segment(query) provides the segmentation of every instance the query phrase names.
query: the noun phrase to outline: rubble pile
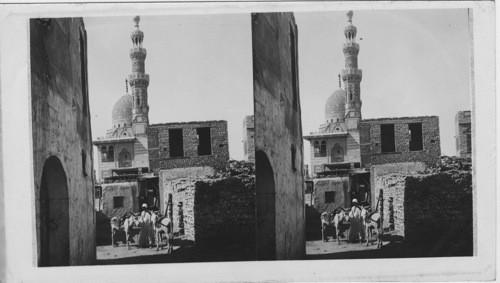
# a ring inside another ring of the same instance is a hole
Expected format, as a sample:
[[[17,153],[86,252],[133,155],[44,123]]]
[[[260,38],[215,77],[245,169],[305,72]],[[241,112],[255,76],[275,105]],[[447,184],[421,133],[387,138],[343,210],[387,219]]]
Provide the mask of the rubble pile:
[[[441,156],[436,165],[436,168],[437,172],[456,171],[471,171],[472,167],[471,158],[463,158],[455,156]]]

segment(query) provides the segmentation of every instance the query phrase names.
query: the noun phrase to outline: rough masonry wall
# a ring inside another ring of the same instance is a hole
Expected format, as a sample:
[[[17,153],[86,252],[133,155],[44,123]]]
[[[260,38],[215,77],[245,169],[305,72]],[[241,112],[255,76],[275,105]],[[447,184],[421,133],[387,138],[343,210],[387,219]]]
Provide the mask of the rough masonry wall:
[[[171,123],[150,125],[147,131],[148,137],[149,159],[150,172],[158,173],[161,170],[176,168],[206,166],[210,166],[219,169],[224,168],[229,158],[227,123],[226,121],[203,121],[201,122]],[[169,146],[169,129],[183,129],[183,143],[184,157],[170,157]],[[210,127],[211,143],[211,147],[212,155],[198,156],[198,149],[197,128],[203,128]]]
[[[458,112],[455,118],[455,128],[456,150],[456,155],[460,157],[471,157],[472,152],[468,152],[467,145],[467,136],[471,134],[471,111],[458,111]]]
[[[404,162],[423,162],[430,166],[435,165],[439,158],[441,153],[440,149],[439,120],[438,116],[423,116],[419,117],[387,118],[363,120],[360,124],[361,158],[363,162],[362,166],[369,169],[371,165]],[[395,152],[385,153],[381,153],[381,137],[380,124],[394,124],[395,140]],[[410,136],[408,126],[409,123],[422,123],[423,150],[419,151],[410,151],[409,146]]]
[[[235,176],[235,177],[212,179],[204,179],[196,182],[195,203],[194,213],[195,217],[195,229],[196,233],[195,244],[198,246],[223,245],[235,245],[248,247],[254,249],[256,236],[255,207],[255,176],[244,176],[246,177]]]
[[[255,162],[255,144],[254,139],[255,131],[254,120],[254,116],[252,115],[247,115],[244,120],[243,123],[243,138],[244,156],[244,160],[247,161],[251,162]]]
[[[33,150],[34,186],[36,230],[36,249],[39,261],[41,256],[40,237],[41,220],[40,215],[40,195],[41,181],[45,160],[54,155],[61,163],[67,179],[69,202],[69,229],[70,265],[83,265],[92,264],[95,260],[95,226],[93,172],[93,160],[90,115],[88,108],[88,96],[83,87],[88,82],[82,82],[82,69],[86,72],[86,59],[82,62],[80,52],[84,52],[85,59],[87,50],[80,50],[80,34],[86,42],[84,24],[82,18],[62,18],[56,19],[30,20],[30,48]],[[86,154],[85,167],[83,169],[82,151]]]
[[[410,174],[410,172],[421,172],[425,171],[428,167],[424,163],[420,162],[403,162],[401,163],[396,163],[375,165],[371,166],[370,171],[371,204],[373,209],[376,207],[377,200],[379,195],[379,189],[385,186],[381,183],[382,179],[378,176],[385,175],[391,173],[406,173]]]
[[[422,242],[451,237],[461,234],[467,237],[472,237],[473,222],[472,217],[472,173],[467,171],[450,171],[445,172],[426,174],[416,174],[400,173],[381,175],[378,184],[383,186],[385,200],[394,196],[394,211],[396,231],[408,241]],[[388,220],[388,205],[384,201],[384,215]]]
[[[304,194],[303,158],[303,147],[301,119],[300,96],[298,90],[298,75],[296,79],[295,91],[293,83],[293,62],[298,63],[297,55],[292,53],[292,46],[296,46],[296,41],[298,36],[293,13],[258,13],[252,15],[252,31],[253,59],[255,136],[257,209],[271,206],[275,208],[275,214],[267,216],[275,219],[275,230],[270,232],[275,233],[275,250],[274,257],[279,260],[288,259],[299,259],[305,255],[305,217]],[[259,178],[263,175],[273,175],[266,184],[259,184]],[[263,164],[270,164],[270,172],[261,172]],[[257,234],[260,236],[259,227],[264,219],[258,219]],[[291,160],[293,149],[295,149],[295,160]],[[266,198],[274,194],[274,201]],[[257,239],[257,250],[262,241]],[[295,42],[292,42],[292,35],[295,35]],[[263,160],[258,160],[261,155]]]
[[[103,213],[109,218],[115,217],[122,218],[126,213],[131,212],[139,212],[138,193],[138,182],[124,182],[120,183],[102,184],[102,201]],[[123,197],[123,207],[114,208],[114,197]]]
[[[314,179],[313,181],[314,185],[313,206],[321,213],[326,211],[331,212],[335,209],[339,207],[346,207],[350,206],[350,200],[348,192],[349,182],[349,177],[333,177],[335,178],[330,178]],[[335,192],[335,202],[325,202],[325,192]]]
[[[187,239],[194,241],[196,246],[210,247],[216,245],[236,245],[254,248],[255,242],[255,176],[251,175],[225,176],[214,177],[216,173],[211,167],[194,167],[193,168],[162,170],[160,174],[160,208],[164,213],[169,194],[172,194],[174,231],[179,232],[181,224]],[[182,202],[182,222],[179,212]]]

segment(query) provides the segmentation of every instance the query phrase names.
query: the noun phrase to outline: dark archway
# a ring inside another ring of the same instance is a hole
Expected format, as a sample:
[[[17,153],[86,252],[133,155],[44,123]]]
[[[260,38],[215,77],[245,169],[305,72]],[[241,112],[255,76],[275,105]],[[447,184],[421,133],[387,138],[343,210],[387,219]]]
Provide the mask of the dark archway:
[[[70,252],[69,247],[69,202],[67,178],[61,163],[57,157],[51,156],[45,162],[42,175],[40,190],[40,237],[41,253],[39,261],[39,266],[65,266],[69,265]]]
[[[335,143],[334,147],[331,148],[330,157],[331,157],[331,161],[332,163],[339,162],[344,162],[344,149],[337,143]]]
[[[260,260],[272,260],[276,259],[276,215],[275,182],[273,169],[266,154],[262,151],[258,150],[255,155],[256,163],[256,237],[257,259]]]
[[[132,165],[132,157],[129,151],[125,148],[123,148],[119,154],[118,160],[119,162],[119,166],[120,168],[125,167],[131,167]]]

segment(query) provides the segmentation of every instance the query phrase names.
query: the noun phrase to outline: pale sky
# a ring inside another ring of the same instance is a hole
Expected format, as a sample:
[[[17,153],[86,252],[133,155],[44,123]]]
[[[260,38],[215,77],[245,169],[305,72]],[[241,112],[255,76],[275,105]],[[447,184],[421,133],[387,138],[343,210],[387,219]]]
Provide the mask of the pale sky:
[[[412,10],[390,11],[354,11],[353,23],[357,28],[357,41],[360,46],[357,66],[364,72],[361,83],[362,119],[392,117],[434,115],[439,116],[442,155],[455,155],[455,134],[454,121],[457,111],[470,110],[470,73],[468,23],[468,13],[466,9],[456,10]],[[294,13],[299,31],[299,68],[303,134],[318,130],[319,126],[324,120],[324,106],[330,94],[338,89],[338,76],[345,63],[341,45],[345,42],[343,30],[348,21],[344,12],[319,12],[315,13]],[[304,141],[305,163],[310,164],[309,141]]]
[[[361,84],[362,114],[364,119],[375,118],[432,115],[439,115],[442,154],[451,155],[455,154],[454,119],[457,110],[470,110],[470,72],[467,10],[452,10],[354,11],[353,23],[358,29],[357,39],[360,45],[359,68],[364,71]],[[141,29],[145,34],[143,46],[147,49],[146,72],[151,76],[148,91],[150,123],[159,123],[206,120],[228,120],[230,158],[243,159],[242,122],[245,115],[253,114],[252,52],[250,14],[222,15],[158,16],[141,16]],[[329,95],[338,88],[338,74],[344,66],[342,47],[344,40],[343,29],[347,21],[344,12],[295,13],[298,28],[299,62],[299,78],[301,101],[303,134],[317,130],[324,119],[324,105]],[[132,70],[128,51],[131,46],[130,33],[134,28],[133,15],[129,17],[84,18],[88,39],[88,60],[89,90],[93,139],[105,135],[106,130],[111,127],[111,111],[115,101],[125,93],[125,79]],[[309,164],[309,143],[304,141],[305,163]]]

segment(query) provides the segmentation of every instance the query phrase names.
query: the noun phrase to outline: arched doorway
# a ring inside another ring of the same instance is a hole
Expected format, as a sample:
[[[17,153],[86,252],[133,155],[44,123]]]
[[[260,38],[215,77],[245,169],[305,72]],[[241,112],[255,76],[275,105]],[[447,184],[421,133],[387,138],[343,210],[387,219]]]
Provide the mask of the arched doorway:
[[[41,255],[39,261],[39,266],[64,266],[69,265],[69,202],[67,178],[61,163],[57,157],[51,156],[45,162],[42,175],[40,190],[40,235]]]
[[[274,173],[272,167],[266,154],[262,151],[258,150],[255,155],[256,163],[256,229],[257,237],[256,235],[257,258],[259,260],[274,260],[276,257],[276,224],[275,226],[276,210],[275,188]]]
[[[342,147],[337,143],[335,143],[335,144],[331,149],[330,155],[332,164],[333,163],[336,162],[343,162],[344,160],[344,151]]]
[[[118,159],[119,157],[119,167],[131,167],[132,165],[132,161],[131,163],[132,157],[129,151],[125,148],[123,148],[120,153]]]

